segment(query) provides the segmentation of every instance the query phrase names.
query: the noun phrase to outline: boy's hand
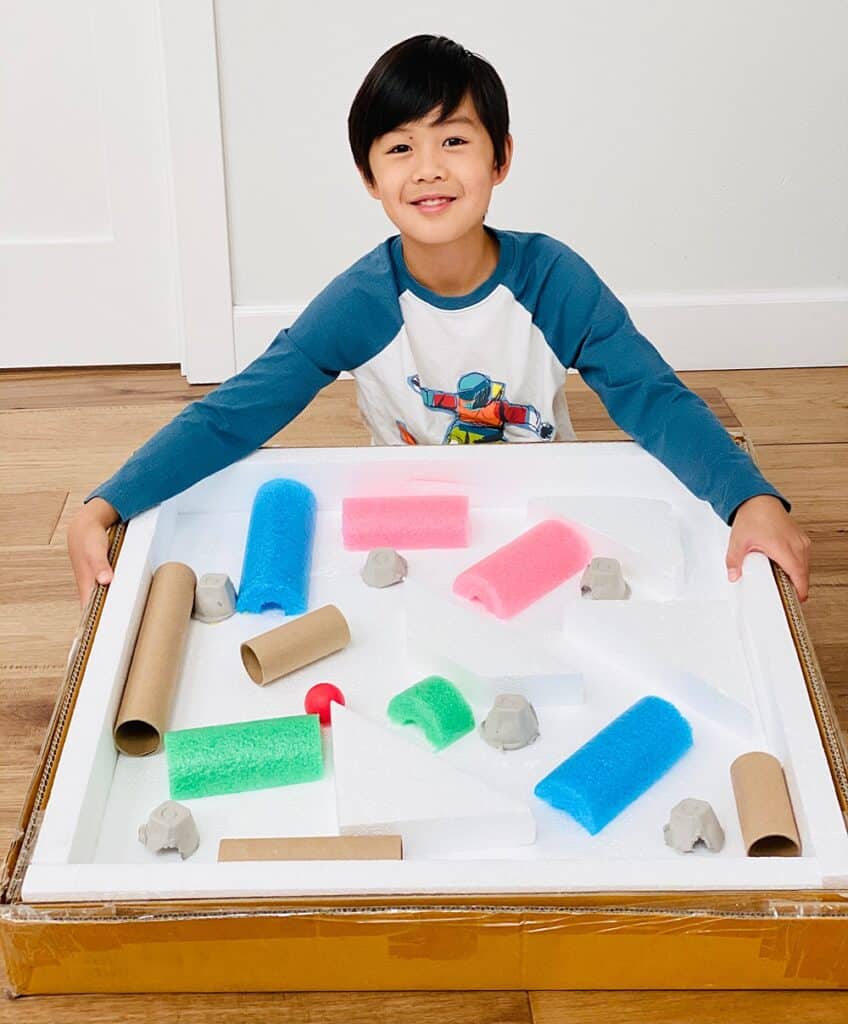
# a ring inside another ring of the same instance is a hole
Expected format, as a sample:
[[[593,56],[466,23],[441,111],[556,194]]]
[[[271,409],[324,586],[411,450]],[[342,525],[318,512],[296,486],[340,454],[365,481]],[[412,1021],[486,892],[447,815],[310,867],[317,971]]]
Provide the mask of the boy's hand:
[[[68,529],[67,546],[78,589],[81,607],[85,607],[96,582],[106,584],[112,582],[113,572],[108,560],[108,527],[119,520],[119,516],[114,507],[103,499],[94,497],[76,513]]]
[[[740,505],[734,518],[726,558],[729,581],[734,582],[741,576],[744,557],[751,551],[762,552],[780,565],[789,576],[796,589],[800,602],[806,601],[808,596],[810,539],[793,521],[780,500],[772,495],[763,494],[752,497]]]

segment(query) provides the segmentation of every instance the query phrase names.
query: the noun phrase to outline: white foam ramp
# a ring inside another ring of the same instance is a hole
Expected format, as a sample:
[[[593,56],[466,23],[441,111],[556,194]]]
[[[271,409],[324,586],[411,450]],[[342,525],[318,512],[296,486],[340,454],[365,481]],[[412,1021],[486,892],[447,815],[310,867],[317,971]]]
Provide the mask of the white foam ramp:
[[[455,768],[438,755],[413,744],[402,737],[342,705],[334,705],[332,719],[333,759],[338,825],[341,834],[401,834],[406,855],[436,856],[455,851],[517,846],[534,843],[536,836],[535,820],[526,804],[493,790],[479,779]]]
[[[530,637],[514,626],[492,618],[489,614],[469,605],[435,593],[425,586],[406,580],[404,596],[407,654],[429,673],[443,674],[458,686],[470,701],[490,705],[497,693],[510,692],[520,693],[541,706],[571,705],[583,702],[583,679],[576,667],[544,644],[538,636]],[[505,689],[504,676],[515,681],[511,690]]]
[[[754,696],[749,670],[741,637],[726,602],[705,600],[663,602],[655,605],[625,602],[575,602],[567,608],[564,618],[563,638],[572,650],[581,652],[587,664],[607,667],[651,692],[663,693],[672,701],[677,700],[720,725],[742,735],[748,735],[753,727]]]
[[[527,505],[528,518],[534,522],[553,517],[566,519],[582,529],[591,545],[593,556],[617,558],[626,578],[637,597],[643,590],[646,597],[661,600],[670,600],[679,596],[685,575],[685,562],[679,528],[670,503],[661,500],[627,497],[550,496],[531,499]]]

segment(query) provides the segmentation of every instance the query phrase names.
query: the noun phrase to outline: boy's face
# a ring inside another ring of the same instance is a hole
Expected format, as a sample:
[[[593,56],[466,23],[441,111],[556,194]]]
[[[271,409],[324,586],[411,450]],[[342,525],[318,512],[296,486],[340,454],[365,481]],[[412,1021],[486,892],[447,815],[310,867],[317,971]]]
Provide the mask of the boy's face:
[[[373,187],[362,177],[369,194],[381,201],[387,215],[402,234],[425,244],[441,244],[455,240],[484,221],[493,187],[505,179],[511,162],[513,138],[507,137],[504,165],[496,171],[492,140],[479,118],[471,97],[467,95],[446,123],[435,127],[432,123],[441,111],[437,107],[423,119],[400,127],[374,140],[369,151],[369,161],[375,181]],[[427,194],[449,196],[453,199],[444,206],[427,209],[413,203]]]

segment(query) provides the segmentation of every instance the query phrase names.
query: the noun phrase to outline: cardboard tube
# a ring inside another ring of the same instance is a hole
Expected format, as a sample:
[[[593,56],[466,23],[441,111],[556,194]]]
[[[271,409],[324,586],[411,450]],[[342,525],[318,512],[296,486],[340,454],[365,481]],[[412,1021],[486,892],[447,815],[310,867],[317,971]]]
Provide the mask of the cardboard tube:
[[[732,782],[743,838],[748,856],[800,856],[801,845],[782,766],[773,755],[763,752],[752,752],[741,755],[733,762],[730,769]]]
[[[190,566],[177,562],[167,562],[158,567],[153,576],[113,733],[115,745],[120,752],[133,756],[141,756],[156,752],[160,747],[169,716],[174,691],[180,674],[194,598],[196,578]]]
[[[344,648],[350,641],[349,627],[342,613],[333,605],[326,605],[244,642],[241,646],[241,657],[248,674],[258,685],[263,685]]]
[[[219,841],[218,862],[272,860],[276,861],[299,860],[402,860],[402,840],[400,835],[353,835],[347,836],[293,837],[269,838],[226,838]]]

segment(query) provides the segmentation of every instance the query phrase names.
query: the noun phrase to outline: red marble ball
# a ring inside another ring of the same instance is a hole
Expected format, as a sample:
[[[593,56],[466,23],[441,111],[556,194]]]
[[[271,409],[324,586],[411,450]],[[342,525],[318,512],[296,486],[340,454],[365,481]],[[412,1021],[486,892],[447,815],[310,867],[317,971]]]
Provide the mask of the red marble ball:
[[[331,704],[334,700],[344,706],[345,700],[343,693],[334,685],[326,682],[317,684],[310,688],[305,697],[304,706],[307,714],[318,714],[321,725],[329,725],[331,717]]]

